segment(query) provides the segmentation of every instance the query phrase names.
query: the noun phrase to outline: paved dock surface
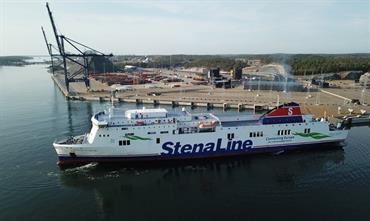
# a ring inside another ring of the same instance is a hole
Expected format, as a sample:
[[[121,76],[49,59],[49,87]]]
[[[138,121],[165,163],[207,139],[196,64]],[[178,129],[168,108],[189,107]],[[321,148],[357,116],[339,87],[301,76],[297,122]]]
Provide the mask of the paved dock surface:
[[[136,86],[134,90],[118,91],[113,98],[117,101],[130,102],[140,102],[145,103],[191,105],[198,106],[205,106],[210,103],[215,107],[226,107],[222,105],[229,107],[236,108],[240,107],[245,108],[252,108],[256,105],[273,107],[278,103],[280,104],[293,101],[301,104],[303,112],[312,114],[316,117],[338,117],[346,115],[359,115],[364,110],[370,114],[370,106],[366,105],[359,105],[351,103],[351,99],[356,99],[363,100],[365,104],[370,104],[370,89],[364,91],[362,88],[345,89],[337,88],[325,88],[324,90],[315,92],[288,92],[265,90],[256,90],[250,91],[239,87],[230,89],[216,88],[206,85],[194,85],[185,83],[178,87],[172,88],[167,85],[160,85],[155,88],[146,88],[142,85]],[[98,81],[91,79],[91,87],[88,92],[83,82],[74,82],[70,84],[70,91],[68,94],[64,83],[64,76],[60,74],[56,74],[53,79],[65,95],[73,99],[88,100],[111,100],[112,96],[111,87]],[[154,92],[155,96],[147,94]]]

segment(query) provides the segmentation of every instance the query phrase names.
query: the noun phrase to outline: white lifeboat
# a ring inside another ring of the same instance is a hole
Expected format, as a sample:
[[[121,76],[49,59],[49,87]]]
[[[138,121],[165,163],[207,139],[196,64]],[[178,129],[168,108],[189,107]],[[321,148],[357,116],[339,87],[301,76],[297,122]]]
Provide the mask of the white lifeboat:
[[[198,127],[202,129],[203,128],[214,128],[216,125],[216,121],[203,121],[198,123]]]
[[[146,123],[142,120],[137,120],[136,123],[136,125],[140,126],[145,124]]]

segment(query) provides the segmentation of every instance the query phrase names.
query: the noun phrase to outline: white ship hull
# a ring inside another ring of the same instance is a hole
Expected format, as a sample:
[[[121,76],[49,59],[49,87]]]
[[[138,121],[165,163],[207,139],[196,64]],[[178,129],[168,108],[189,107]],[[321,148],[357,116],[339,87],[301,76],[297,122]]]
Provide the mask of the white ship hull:
[[[93,127],[89,134],[78,136],[71,139],[57,141],[53,144],[58,155],[60,164],[117,161],[128,162],[137,161],[170,160],[204,158],[233,156],[237,155],[284,151],[296,149],[319,147],[324,147],[343,142],[349,131],[340,127],[336,128],[326,122],[312,120],[312,117],[302,117],[301,121],[288,122],[291,116],[284,116],[285,123],[268,122],[263,119],[269,116],[228,117],[227,119],[220,119],[210,114],[195,114],[183,113],[175,117],[166,113],[162,116],[136,116],[132,118],[113,117],[107,114],[98,114],[92,117]],[[273,116],[272,120],[278,119]]]

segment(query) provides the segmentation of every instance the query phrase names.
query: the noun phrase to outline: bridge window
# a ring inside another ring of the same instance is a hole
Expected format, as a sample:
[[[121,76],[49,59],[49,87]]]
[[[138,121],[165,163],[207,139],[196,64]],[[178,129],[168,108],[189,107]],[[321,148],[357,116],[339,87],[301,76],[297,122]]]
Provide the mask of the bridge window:
[[[161,131],[160,134],[168,134],[170,132],[166,131]]]
[[[159,144],[160,142],[160,138],[156,138],[156,143]]]

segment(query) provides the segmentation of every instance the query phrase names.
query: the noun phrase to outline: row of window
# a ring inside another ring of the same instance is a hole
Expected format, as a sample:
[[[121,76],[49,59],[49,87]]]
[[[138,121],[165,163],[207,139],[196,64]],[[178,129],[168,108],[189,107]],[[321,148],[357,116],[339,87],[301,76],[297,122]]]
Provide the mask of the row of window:
[[[167,128],[165,127],[170,128],[172,127],[170,126],[155,126],[151,127],[149,126],[146,128],[150,128],[148,129],[153,128]],[[121,130],[127,130],[130,128],[124,127],[122,127]],[[144,127],[138,127],[138,129],[147,129]],[[131,128],[134,130],[135,130],[135,127]]]
[[[145,124],[158,124],[162,123],[163,124],[168,123],[172,123],[176,122],[176,120],[174,117],[173,119],[169,119],[159,120],[160,119],[153,121],[145,122]],[[127,122],[111,122],[110,125],[116,125],[118,126],[126,124],[134,124],[138,122],[136,121],[129,121]],[[134,118],[137,119],[144,119],[141,117],[137,117],[139,118]]]
[[[118,142],[119,146],[127,146],[131,144],[130,140],[119,140]],[[156,143],[159,144],[160,142],[160,138],[156,138]]]
[[[179,128],[179,134],[183,134],[196,133],[198,132],[198,128],[196,127],[186,127],[182,128]]]
[[[259,131],[257,132],[250,132],[249,137],[263,137],[263,131]],[[278,135],[289,135],[291,134],[291,130],[278,130]],[[234,133],[229,133],[228,132],[227,137],[229,140],[234,139]],[[305,128],[304,131],[304,133],[310,133],[310,128]],[[106,134],[101,135],[100,133],[99,137],[109,137],[109,134],[105,135]],[[160,134],[167,134],[170,132],[166,131],[161,131]],[[134,135],[134,133],[126,133],[125,135],[127,136]],[[120,146],[122,145],[131,145],[129,144],[123,144],[123,142],[124,141],[118,141],[121,143]],[[156,134],[156,132],[148,132],[148,134]],[[159,139],[158,137],[157,139]],[[127,141],[129,141],[128,139]],[[126,141],[125,143],[127,143]]]
[[[291,130],[278,130],[278,135],[290,135],[291,134]]]
[[[160,134],[167,134],[170,132],[168,131],[160,131]],[[135,134],[133,133],[126,133],[125,136],[132,136]],[[149,131],[151,132],[147,132],[147,134],[156,134],[156,132],[154,131]]]
[[[130,145],[130,140],[119,140],[119,146],[123,146]]]
[[[263,137],[263,131],[259,131],[257,132],[250,132],[249,137]]]

